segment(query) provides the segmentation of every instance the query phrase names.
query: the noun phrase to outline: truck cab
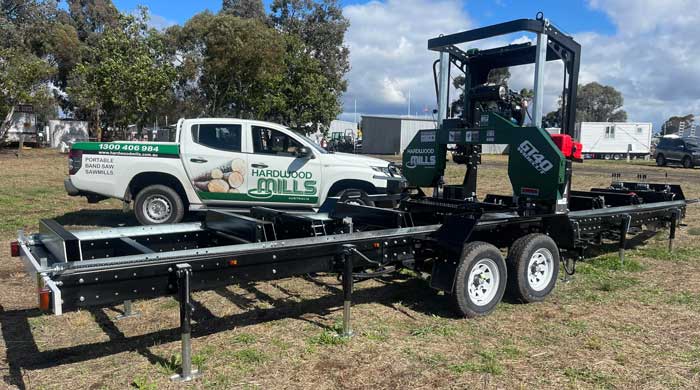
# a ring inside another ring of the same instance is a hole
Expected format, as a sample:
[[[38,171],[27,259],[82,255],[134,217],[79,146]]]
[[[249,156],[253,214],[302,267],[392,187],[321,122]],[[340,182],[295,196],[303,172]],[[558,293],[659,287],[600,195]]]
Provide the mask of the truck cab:
[[[359,204],[371,204],[368,195],[386,193],[386,188],[404,181],[399,172],[388,161],[359,155],[328,152],[305,136],[279,124],[259,121],[225,118],[201,118],[178,121],[176,143],[128,142],[96,143],[77,143],[70,154],[70,176],[66,182],[67,192],[72,195],[83,195],[94,201],[106,198],[117,198],[132,204],[137,218],[142,225],[179,222],[187,211],[200,211],[212,208],[224,208],[244,211],[255,205],[304,210],[318,209],[329,196],[339,196],[344,201]]]

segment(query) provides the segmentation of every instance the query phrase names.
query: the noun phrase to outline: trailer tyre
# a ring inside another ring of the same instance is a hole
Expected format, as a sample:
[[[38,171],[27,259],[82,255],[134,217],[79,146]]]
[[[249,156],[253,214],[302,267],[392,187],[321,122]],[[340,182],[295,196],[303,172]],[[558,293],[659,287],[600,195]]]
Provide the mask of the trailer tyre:
[[[507,277],[507,268],[504,260],[498,248],[485,242],[472,242],[465,245],[463,249],[461,259],[456,271],[454,289],[451,298],[458,312],[465,317],[470,318],[486,315],[493,311],[504,295]]]
[[[180,222],[184,216],[184,205],[182,200],[178,193],[173,189],[167,186],[158,184],[145,187],[136,195],[134,207],[136,218],[143,225],[167,224]]]
[[[554,241],[549,236],[539,233],[534,233],[522,237],[515,241],[510,248],[506,261],[508,269],[508,294],[514,298],[526,303],[542,301],[554,289],[558,275],[560,259],[558,247]]]

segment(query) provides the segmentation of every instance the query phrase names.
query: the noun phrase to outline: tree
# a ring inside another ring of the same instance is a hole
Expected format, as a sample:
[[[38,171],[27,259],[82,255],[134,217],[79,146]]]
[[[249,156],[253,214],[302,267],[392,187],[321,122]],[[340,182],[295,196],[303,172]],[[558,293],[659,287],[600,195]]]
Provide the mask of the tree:
[[[245,18],[249,18],[263,20],[267,18],[262,0],[223,0],[222,7],[222,12],[231,14],[238,17]]]
[[[578,91],[576,112],[577,122],[623,122],[627,120],[627,113],[622,108],[624,101],[622,94],[613,87],[602,85],[596,82],[587,84],[578,86]],[[543,118],[543,124],[547,127],[561,127],[561,98],[558,109],[547,114]]]
[[[30,104],[45,105],[51,96],[47,83],[54,71],[47,63],[26,50],[15,48],[0,48],[0,112],[4,114],[12,107],[18,104]]]
[[[332,83],[323,72],[321,64],[316,58],[308,55],[304,43],[297,37],[293,35],[285,35],[285,42],[286,46],[284,62],[284,73],[275,87],[278,103],[270,114],[269,119],[283,123],[300,132],[307,133],[315,131],[318,124],[328,124],[337,116],[335,95],[330,84]]]
[[[111,0],[67,0],[69,13],[72,22],[78,33],[80,40],[84,42],[89,40],[94,37],[98,36],[108,28],[118,28],[120,24],[121,15],[113,4]]]
[[[271,5],[271,12],[270,19],[273,26],[280,31],[298,37],[304,45],[303,49],[305,53],[317,60],[323,75],[327,80],[326,87],[329,93],[324,95],[331,99],[315,107],[319,110],[315,118],[334,118],[342,111],[340,99],[347,88],[345,77],[350,68],[349,61],[349,50],[344,44],[344,37],[350,22],[343,15],[337,0],[274,0]],[[316,124],[327,126],[330,121]]]
[[[108,27],[96,40],[95,44],[88,49],[84,59],[77,64],[74,72],[68,82],[68,91],[79,106],[88,109],[95,117],[99,116],[103,125],[124,129],[129,124],[143,125],[156,108],[165,103],[168,99],[175,76],[174,68],[161,39],[156,31],[147,27],[147,11],[142,8],[139,15],[120,16],[119,27]]]
[[[664,135],[669,134],[678,134],[681,128],[685,130],[690,129],[694,125],[695,119],[694,114],[690,114],[683,116],[673,116],[668,119],[664,123],[662,127]]]
[[[55,115],[55,102],[48,84],[56,69],[46,58],[46,46],[47,30],[51,23],[56,11],[55,4],[48,2],[41,2],[33,0],[0,0],[0,118],[4,118],[5,114],[15,105],[22,103],[33,105],[41,120],[45,120]]]
[[[187,111],[192,115],[227,116],[262,119],[280,102],[274,87],[282,76],[284,53],[284,43],[280,33],[257,19],[244,19],[225,13],[215,15],[206,11],[191,18],[182,28],[176,27],[168,30],[168,34],[177,42],[179,62],[178,67],[178,98],[187,101]]]
[[[627,120],[627,113],[621,109],[624,103],[623,95],[612,86],[605,86],[595,82],[578,87],[577,110],[577,122],[623,122]]]

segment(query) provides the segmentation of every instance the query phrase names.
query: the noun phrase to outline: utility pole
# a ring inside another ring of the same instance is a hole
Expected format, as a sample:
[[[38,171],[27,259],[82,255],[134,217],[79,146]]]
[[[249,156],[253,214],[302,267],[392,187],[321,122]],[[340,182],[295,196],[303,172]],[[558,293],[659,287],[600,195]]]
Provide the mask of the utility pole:
[[[407,116],[409,116],[410,118],[411,108],[411,92],[409,89],[408,94],[408,105]]]

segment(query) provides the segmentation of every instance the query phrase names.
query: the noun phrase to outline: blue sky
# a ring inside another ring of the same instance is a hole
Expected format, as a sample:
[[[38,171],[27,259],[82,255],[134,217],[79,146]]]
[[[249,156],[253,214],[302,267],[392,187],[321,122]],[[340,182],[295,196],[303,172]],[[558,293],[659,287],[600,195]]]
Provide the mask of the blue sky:
[[[350,49],[351,70],[348,75],[349,87],[343,98],[344,110],[343,118],[353,118],[355,102],[359,113],[378,114],[404,114],[408,112],[421,114],[435,105],[431,66],[437,54],[426,51],[427,40],[436,36],[519,18],[533,18],[539,10],[563,31],[573,36],[583,46],[580,84],[595,81],[620,89],[625,99],[625,108],[631,121],[652,122],[656,130],[668,116],[700,112],[700,57],[700,10],[694,0],[394,0],[370,1],[348,0],[341,2],[344,14],[352,24],[346,35],[346,44]],[[151,9],[153,26],[162,27],[176,23],[181,24],[195,14],[206,9],[218,11],[222,3],[218,0],[170,1],[161,0],[113,0],[118,8],[128,12],[141,3]],[[555,109],[558,94],[561,88],[561,71],[558,64],[547,68],[550,78],[546,79],[545,103],[548,110]],[[509,82],[512,89],[532,87],[532,68],[518,67],[511,70],[512,76]],[[505,37],[495,43],[506,44],[534,38],[528,35]]]
[[[571,32],[586,31],[597,31],[603,33],[610,33],[614,31],[614,26],[603,12],[591,8],[586,1],[578,0],[568,0],[564,2],[555,0],[524,1],[520,0],[471,0],[464,3],[465,9],[481,24],[491,24],[513,19],[525,17],[532,17],[539,11],[545,12],[548,18],[566,23],[567,31]],[[115,6],[124,11],[133,10],[139,3],[148,6],[151,12],[173,22],[181,24],[196,13],[206,9],[216,12],[221,8],[221,1],[213,0],[179,1],[157,0],[114,0]],[[369,1],[341,1],[342,6],[367,3]],[[268,8],[271,1],[264,1]],[[566,2],[566,6],[561,5]]]

